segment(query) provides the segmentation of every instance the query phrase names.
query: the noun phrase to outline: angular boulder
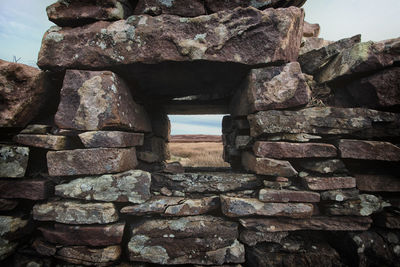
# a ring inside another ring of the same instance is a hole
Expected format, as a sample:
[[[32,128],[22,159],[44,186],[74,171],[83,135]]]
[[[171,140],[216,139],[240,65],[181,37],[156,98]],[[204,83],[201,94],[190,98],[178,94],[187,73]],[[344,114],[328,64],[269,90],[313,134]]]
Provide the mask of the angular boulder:
[[[283,190],[265,189],[261,189],[258,197],[260,201],[265,202],[305,202],[307,203],[318,202],[320,201],[320,196],[318,193],[314,192],[305,191]]]
[[[118,131],[92,131],[79,134],[80,139],[86,148],[107,147],[107,148],[116,147],[126,147],[139,146],[143,145],[144,135],[141,133],[134,133]]]
[[[205,8],[204,1],[198,0],[178,0],[170,1],[148,0],[139,0],[135,8],[134,13],[135,15],[146,14],[152,16],[157,16],[163,14],[168,14],[180,16],[185,17],[195,17],[203,15],[207,13]]]
[[[245,198],[229,197],[221,194],[221,206],[223,214],[229,217],[261,216],[287,217],[298,218],[307,218],[311,216],[313,212],[313,204],[297,203],[266,203],[262,202],[257,199]]]
[[[54,188],[53,184],[49,180],[39,179],[23,179],[21,180],[0,180],[0,198],[11,199],[21,199],[38,200],[42,200],[46,199],[52,195]]]
[[[349,188],[355,188],[356,186],[356,182],[355,178],[351,177],[304,177],[302,178],[301,178],[304,185],[307,189],[312,190],[318,191],[331,190]]]
[[[244,246],[237,241],[238,235],[238,224],[234,222],[226,221],[224,219],[210,216],[192,216],[176,219],[152,219],[148,220],[144,219],[132,225],[132,236],[128,244],[128,250],[130,261],[140,261],[161,264],[190,264],[213,265],[221,265],[225,263],[241,263],[245,261],[244,256]]]
[[[29,157],[29,148],[25,147],[12,146],[0,145],[0,177],[15,178],[24,177],[27,168]]]
[[[340,152],[341,158],[350,159],[372,160],[387,161],[400,161],[400,148],[388,142],[374,141],[359,140],[345,139],[340,139],[338,145],[338,147]]]
[[[255,174],[274,176],[279,176],[290,177],[297,176],[298,173],[292,166],[288,161],[279,160],[267,158],[259,158],[255,157],[252,153],[248,152],[244,152],[242,155],[242,164],[245,169],[257,173]]]
[[[108,174],[96,177],[86,177],[73,180],[68,183],[57,185],[55,188],[55,194],[64,198],[80,199],[85,200],[93,200],[111,202],[120,202],[143,203],[151,197],[150,191],[151,179],[151,174],[147,172],[139,170],[131,170],[122,173],[112,174]]]
[[[64,82],[61,91],[61,98],[59,107],[55,117],[55,122],[59,128],[81,130],[100,130],[109,127],[118,128],[142,132],[147,132],[151,131],[151,126],[146,112],[144,108],[134,102],[127,86],[117,75],[109,71],[95,71],[67,70],[64,78]]]
[[[128,19],[111,23],[102,21],[82,27],[61,29],[53,27],[45,34],[38,60],[38,65],[44,69],[71,69],[76,68],[105,69],[118,65],[127,65],[137,63],[158,63],[168,61],[184,61],[205,60],[221,62],[235,62],[250,65],[262,64],[280,61],[290,62],[297,59],[301,38],[301,29],[303,25],[304,11],[298,8],[292,7],[285,9],[269,9],[262,11],[252,8],[241,8],[193,18],[181,18],[170,15],[163,15],[155,17],[145,16],[132,16]],[[83,44],[80,40],[92,40]]]
[[[82,203],[74,201],[51,201],[43,204],[36,204],[33,208],[33,219],[40,221],[52,221],[67,224],[104,224],[118,221],[118,213],[113,203]]]
[[[59,151],[51,151],[47,153],[47,163],[50,176],[63,176],[86,175],[93,175],[111,173],[121,172],[133,169],[137,166],[136,152],[135,148],[95,148],[91,149],[82,149]]]
[[[53,135],[45,134],[47,135],[31,134],[19,134],[14,137],[14,141],[20,144],[35,147],[51,150],[64,150],[73,148],[77,147],[77,143],[70,137],[57,135]]]

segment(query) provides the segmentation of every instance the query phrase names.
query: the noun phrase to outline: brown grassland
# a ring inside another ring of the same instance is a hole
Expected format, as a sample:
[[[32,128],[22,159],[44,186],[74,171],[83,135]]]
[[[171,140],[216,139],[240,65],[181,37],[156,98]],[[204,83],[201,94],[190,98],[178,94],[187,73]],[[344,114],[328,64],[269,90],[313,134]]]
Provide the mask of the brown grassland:
[[[170,162],[178,161],[185,167],[227,167],[231,166],[228,163],[224,162],[222,157],[223,153],[223,146],[221,142],[206,142],[186,143],[171,142],[169,145],[171,156]]]

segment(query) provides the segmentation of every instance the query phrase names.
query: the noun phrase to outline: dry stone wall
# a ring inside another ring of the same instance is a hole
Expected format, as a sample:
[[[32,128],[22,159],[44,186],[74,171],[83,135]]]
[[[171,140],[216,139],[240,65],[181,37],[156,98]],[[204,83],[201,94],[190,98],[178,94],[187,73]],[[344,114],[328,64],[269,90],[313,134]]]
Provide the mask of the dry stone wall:
[[[400,79],[399,75],[400,39],[363,43],[358,35],[334,42],[318,38],[319,25],[304,22],[303,1],[198,1],[150,1],[106,0],[88,1],[64,0],[47,7],[48,18],[58,25],[45,32],[38,62],[41,70],[14,63],[0,62],[0,259],[3,266],[158,266],[162,265],[217,266],[397,266],[400,255],[400,180],[399,176],[400,148]],[[222,120],[224,159],[232,165],[230,170],[189,172],[177,163],[166,163],[169,156],[170,124],[167,114],[216,113],[224,111],[231,113]]]

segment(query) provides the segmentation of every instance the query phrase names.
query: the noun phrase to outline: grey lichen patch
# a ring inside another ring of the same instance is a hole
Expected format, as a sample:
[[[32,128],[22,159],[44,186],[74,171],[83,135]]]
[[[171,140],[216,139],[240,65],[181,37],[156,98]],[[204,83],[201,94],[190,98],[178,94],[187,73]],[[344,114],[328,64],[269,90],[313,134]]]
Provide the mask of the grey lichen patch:
[[[144,235],[134,235],[128,244],[128,249],[131,254],[131,260],[141,259],[147,261],[153,262],[154,263],[165,264],[169,261],[169,256],[165,248],[161,246],[146,246],[146,243],[151,239]]]
[[[13,233],[20,229],[24,227],[28,224],[28,220],[24,220],[18,217],[8,216],[0,216],[0,236],[2,236],[8,233]]]
[[[115,6],[111,11],[109,14],[109,19],[118,19],[122,20],[124,17],[124,13],[125,13],[123,5],[118,1],[116,1]]]
[[[3,146],[0,146],[0,177],[7,177],[11,178],[20,177],[24,177],[28,162],[29,154],[29,148],[27,147]]]
[[[174,0],[158,0],[158,2],[162,5],[166,6],[167,7],[172,7],[172,6],[174,2]]]
[[[60,27],[56,26],[52,26],[48,31],[46,36],[45,39],[47,41],[62,42],[60,41],[64,40],[64,35],[58,31],[62,30],[61,29]]]

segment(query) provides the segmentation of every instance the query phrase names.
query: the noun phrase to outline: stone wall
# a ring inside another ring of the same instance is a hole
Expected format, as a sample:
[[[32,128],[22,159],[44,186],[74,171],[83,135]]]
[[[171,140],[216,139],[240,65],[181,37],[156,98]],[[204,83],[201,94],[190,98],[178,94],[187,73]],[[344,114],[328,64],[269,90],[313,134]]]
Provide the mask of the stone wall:
[[[69,0],[56,2],[47,9],[49,19],[57,24],[45,33],[38,61],[40,70],[19,64],[0,61],[0,259],[3,266],[158,266],[162,265],[217,266],[397,266],[400,253],[400,180],[399,176],[400,148],[400,39],[364,43],[356,36],[335,42],[318,38],[319,25],[304,22],[303,0],[299,1],[187,1]],[[229,113],[222,122],[225,161],[231,163],[232,169],[217,172],[185,171],[179,163],[166,163],[169,156],[170,124],[167,114],[192,114]]]

